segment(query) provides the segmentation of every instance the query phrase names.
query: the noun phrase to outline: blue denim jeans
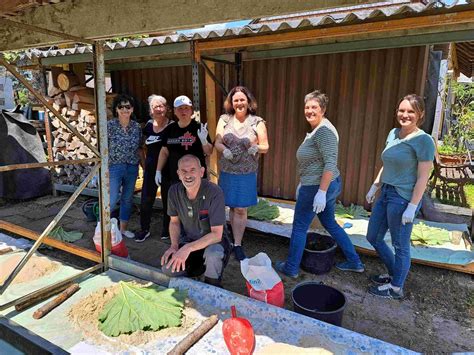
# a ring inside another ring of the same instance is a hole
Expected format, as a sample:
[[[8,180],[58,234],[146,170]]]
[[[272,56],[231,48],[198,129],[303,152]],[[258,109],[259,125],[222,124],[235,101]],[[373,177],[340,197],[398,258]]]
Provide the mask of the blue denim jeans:
[[[294,274],[298,273],[304,250],[306,243],[308,229],[312,221],[316,214],[313,210],[313,201],[320,185],[312,185],[310,186],[300,186],[299,195],[296,202],[289,252],[285,267],[288,274]],[[324,210],[317,215],[321,223],[326,230],[336,241],[338,245],[342,250],[348,261],[361,264],[360,259],[351,241],[345,231],[337,223],[335,219],[335,213],[336,199],[341,192],[341,177],[339,176],[330,184],[326,194],[326,206]]]
[[[403,288],[407,276],[410,268],[410,238],[413,226],[413,222],[403,225],[401,221],[402,216],[409,202],[398,194],[395,187],[383,183],[380,196],[374,204],[369,222],[367,234],[367,239],[377,252],[385,265],[389,274],[393,277],[391,285]],[[394,253],[384,240],[387,230],[390,230],[392,245],[395,251]],[[421,201],[417,209],[417,213],[421,206]]]
[[[131,215],[133,194],[134,192],[136,180],[138,176],[138,164],[133,164],[122,163],[118,164],[109,165],[110,196],[110,209],[112,212],[115,208],[120,199],[120,221],[128,221]]]

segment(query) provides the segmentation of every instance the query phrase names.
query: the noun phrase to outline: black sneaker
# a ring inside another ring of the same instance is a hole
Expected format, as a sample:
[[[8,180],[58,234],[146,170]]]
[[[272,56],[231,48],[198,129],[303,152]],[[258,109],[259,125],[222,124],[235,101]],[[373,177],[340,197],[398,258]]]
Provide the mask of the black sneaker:
[[[140,243],[145,241],[149,236],[150,238],[151,233],[148,231],[144,231],[140,230],[142,231],[137,232],[135,236],[135,242],[136,242]]]
[[[404,296],[403,291],[401,288],[399,291],[395,291],[392,287],[391,283],[379,286],[373,286],[369,287],[369,293],[376,296],[386,298],[401,300]]]
[[[243,250],[242,246],[234,246],[233,251],[235,256],[238,261],[241,261],[247,258]]]
[[[369,279],[370,279],[370,281],[378,285],[383,285],[391,283],[392,279],[392,277],[388,274],[380,274],[378,275],[371,275]]]

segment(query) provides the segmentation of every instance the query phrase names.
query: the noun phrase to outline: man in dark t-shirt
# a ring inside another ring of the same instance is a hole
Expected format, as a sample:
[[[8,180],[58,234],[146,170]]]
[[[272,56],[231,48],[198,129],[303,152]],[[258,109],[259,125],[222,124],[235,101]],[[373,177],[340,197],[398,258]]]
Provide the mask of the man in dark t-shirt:
[[[220,187],[203,178],[204,168],[197,157],[189,154],[182,157],[178,162],[178,175],[181,182],[170,187],[168,198],[168,214],[171,219],[169,231],[170,233],[171,245],[161,258],[162,271],[169,276],[178,276],[185,275],[191,277],[200,276],[203,272],[207,283],[220,286],[224,266],[231,249],[226,232],[226,222],[224,196]]]

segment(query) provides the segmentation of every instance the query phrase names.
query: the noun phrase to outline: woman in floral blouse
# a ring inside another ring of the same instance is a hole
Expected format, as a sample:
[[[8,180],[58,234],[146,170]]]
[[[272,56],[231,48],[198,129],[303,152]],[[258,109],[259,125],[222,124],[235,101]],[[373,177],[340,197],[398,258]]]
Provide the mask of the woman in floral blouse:
[[[111,212],[115,209],[118,202],[120,199],[120,210],[119,214],[120,222],[120,229],[123,235],[128,238],[134,238],[134,234],[127,230],[128,223],[132,209],[132,201],[136,180],[138,176],[138,165],[143,159],[143,155],[141,149],[142,132],[139,124],[135,121],[131,119],[134,109],[134,101],[132,97],[123,94],[117,96],[113,103],[113,112],[118,116],[108,121],[107,125],[109,152],[110,205]]]

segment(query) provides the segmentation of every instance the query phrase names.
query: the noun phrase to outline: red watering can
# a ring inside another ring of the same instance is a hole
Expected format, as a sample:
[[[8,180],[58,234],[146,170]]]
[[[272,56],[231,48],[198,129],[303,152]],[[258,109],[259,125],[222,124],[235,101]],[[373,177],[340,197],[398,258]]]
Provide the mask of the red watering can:
[[[222,329],[223,331],[224,339],[228,349],[232,355],[251,355],[255,346],[255,335],[251,323],[246,319],[237,317],[235,306],[231,306],[232,317],[224,321]]]

